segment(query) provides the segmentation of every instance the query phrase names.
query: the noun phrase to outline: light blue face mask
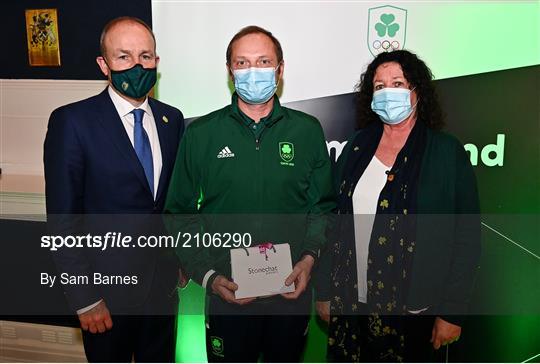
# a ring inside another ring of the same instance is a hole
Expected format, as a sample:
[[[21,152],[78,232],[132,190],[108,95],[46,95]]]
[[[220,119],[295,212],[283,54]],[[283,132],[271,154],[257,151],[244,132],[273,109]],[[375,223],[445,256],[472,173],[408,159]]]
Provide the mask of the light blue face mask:
[[[371,108],[380,118],[385,124],[395,125],[400,123],[409,117],[417,105],[411,106],[410,96],[411,90],[400,88],[384,88],[374,92],[372,101]]]
[[[275,73],[277,68],[261,68],[251,67],[251,68],[235,70],[233,72],[235,89],[240,98],[245,102],[249,104],[262,104],[268,101],[273,96],[277,89]]]

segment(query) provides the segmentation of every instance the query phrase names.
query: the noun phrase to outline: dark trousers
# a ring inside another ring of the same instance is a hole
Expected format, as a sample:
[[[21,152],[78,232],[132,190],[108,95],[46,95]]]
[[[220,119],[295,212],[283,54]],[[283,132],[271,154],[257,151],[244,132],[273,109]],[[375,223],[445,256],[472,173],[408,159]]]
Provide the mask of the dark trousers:
[[[295,301],[287,300],[280,297],[259,300],[245,306],[239,306],[228,304],[215,296],[210,297],[208,304],[208,312],[206,326],[206,345],[208,362],[258,362],[260,359],[265,362],[297,362],[301,361],[306,342],[311,304],[311,294],[306,293]]]
[[[86,357],[89,362],[132,362],[171,362],[175,362],[176,316],[137,316],[113,315],[113,328],[103,333],[93,334],[87,331],[83,331],[83,341]]]
[[[170,261],[169,257],[165,256],[158,261],[150,290],[146,299],[139,305],[127,307],[125,303],[119,303],[113,299],[105,298],[112,317],[113,325],[112,329],[102,333],[93,334],[87,331],[83,331],[83,341],[86,357],[89,362],[150,362],[175,362],[176,328],[178,305],[178,293],[175,287],[178,270],[176,259]]]

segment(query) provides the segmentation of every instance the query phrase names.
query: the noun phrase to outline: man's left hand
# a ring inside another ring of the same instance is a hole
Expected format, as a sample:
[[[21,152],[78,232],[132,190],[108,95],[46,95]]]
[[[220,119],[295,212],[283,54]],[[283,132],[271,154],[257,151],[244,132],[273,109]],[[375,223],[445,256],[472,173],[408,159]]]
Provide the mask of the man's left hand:
[[[439,349],[441,345],[447,345],[452,343],[458,340],[461,333],[461,327],[448,322],[444,320],[439,317],[438,316],[435,320],[432,332],[431,342],[435,350]]]
[[[287,299],[296,299],[306,290],[310,277],[311,271],[313,267],[315,261],[313,257],[309,255],[306,255],[294,266],[293,271],[287,278],[285,282],[285,286],[290,286],[294,281],[295,285],[295,292],[285,293],[281,295]]]

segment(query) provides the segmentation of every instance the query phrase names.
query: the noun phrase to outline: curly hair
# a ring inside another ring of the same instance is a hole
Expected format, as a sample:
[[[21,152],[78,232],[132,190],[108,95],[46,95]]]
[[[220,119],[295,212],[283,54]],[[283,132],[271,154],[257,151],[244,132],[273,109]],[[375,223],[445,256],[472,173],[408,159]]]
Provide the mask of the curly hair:
[[[439,130],[443,128],[444,124],[444,118],[433,82],[432,83],[433,76],[431,71],[424,62],[413,53],[405,50],[398,50],[394,51],[380,53],[376,57],[368,66],[366,70],[361,76],[360,80],[355,87],[356,94],[357,118],[357,129],[362,128],[373,122],[381,122],[380,118],[371,108],[371,104],[374,90],[373,81],[375,74],[377,68],[382,64],[390,62],[396,62],[401,66],[404,76],[411,86],[414,87],[418,97],[417,110],[417,119],[423,121],[428,128]]]

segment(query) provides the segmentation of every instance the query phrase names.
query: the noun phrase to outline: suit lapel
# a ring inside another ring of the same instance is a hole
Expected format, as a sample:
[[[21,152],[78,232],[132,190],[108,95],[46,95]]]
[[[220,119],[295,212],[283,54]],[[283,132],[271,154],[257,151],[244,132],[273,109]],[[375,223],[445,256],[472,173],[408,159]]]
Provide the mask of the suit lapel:
[[[144,170],[136,154],[120,117],[108,93],[106,88],[100,95],[100,101],[101,109],[99,121],[101,125],[104,129],[128,164],[133,170],[139,180],[150,193],[150,188],[144,173]]]
[[[166,178],[170,173],[170,169],[173,162],[171,159],[172,157],[169,152],[170,150],[170,141],[167,134],[168,132],[168,122],[167,115],[164,114],[161,109],[153,99],[149,98],[149,104],[152,110],[160,143],[161,154],[162,158],[162,168],[159,180],[158,190],[156,196],[156,201],[159,200],[164,191]]]

